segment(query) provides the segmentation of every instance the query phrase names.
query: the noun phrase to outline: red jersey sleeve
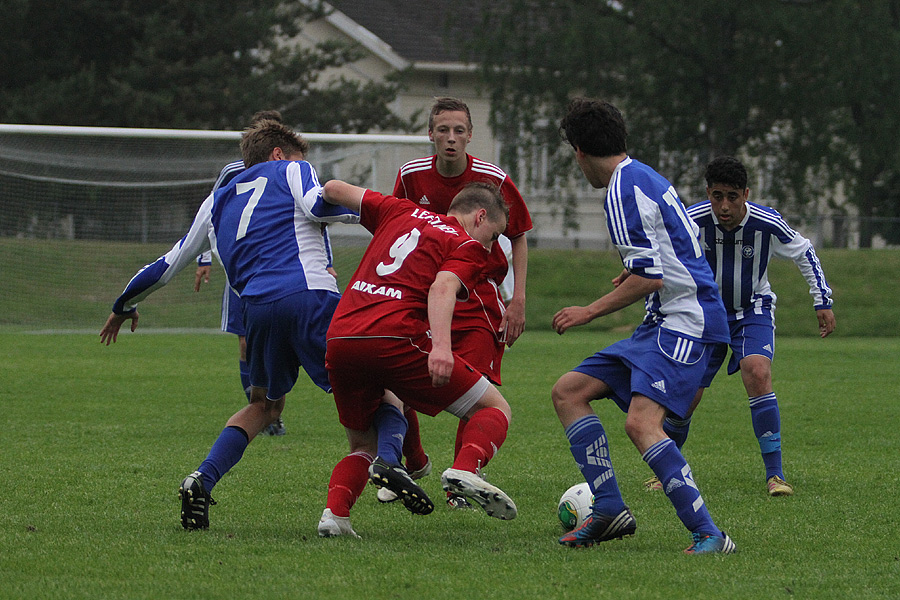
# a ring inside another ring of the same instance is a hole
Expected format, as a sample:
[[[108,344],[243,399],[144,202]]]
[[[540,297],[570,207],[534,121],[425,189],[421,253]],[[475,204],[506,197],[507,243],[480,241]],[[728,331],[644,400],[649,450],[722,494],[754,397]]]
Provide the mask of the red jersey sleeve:
[[[438,272],[445,271],[453,273],[459,279],[466,291],[466,298],[460,299],[467,299],[486,265],[489,255],[487,249],[474,239],[468,239],[450,253],[441,265]]]
[[[402,177],[402,171],[398,171],[393,192],[393,196],[401,198],[406,198],[405,188],[404,183]]]
[[[501,184],[500,190],[509,208],[509,220],[507,228],[504,234],[510,238],[515,238],[529,231],[533,228],[531,217],[525,202],[519,191],[511,179],[507,176]]]
[[[364,193],[361,204],[360,211],[360,224],[369,231],[374,234],[379,224],[389,217],[387,215],[394,211],[403,211],[409,209],[409,201],[392,196],[386,196],[372,190],[367,189]]]

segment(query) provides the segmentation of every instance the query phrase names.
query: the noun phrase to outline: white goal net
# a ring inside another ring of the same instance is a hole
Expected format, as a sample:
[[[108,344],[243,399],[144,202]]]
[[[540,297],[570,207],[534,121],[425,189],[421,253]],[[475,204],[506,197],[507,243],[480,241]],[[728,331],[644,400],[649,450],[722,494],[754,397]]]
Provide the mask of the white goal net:
[[[0,331],[43,329],[99,330],[112,304],[133,273],[162,254],[185,233],[224,164],[240,159],[240,132],[0,125]],[[336,178],[386,193],[391,193],[398,168],[407,161],[433,152],[426,136],[331,134],[303,134],[311,146],[309,158],[323,181]],[[210,283],[193,293],[194,271],[188,268],[145,302],[148,328],[216,328],[219,321],[219,303],[225,278],[216,264]],[[368,236],[358,227],[332,225],[335,267],[345,283],[354,268]]]

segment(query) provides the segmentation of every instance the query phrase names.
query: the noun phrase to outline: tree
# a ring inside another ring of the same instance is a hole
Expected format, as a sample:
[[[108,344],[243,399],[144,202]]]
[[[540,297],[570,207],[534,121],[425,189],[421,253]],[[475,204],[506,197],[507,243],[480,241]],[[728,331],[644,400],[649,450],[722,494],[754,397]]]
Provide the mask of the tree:
[[[557,159],[570,152],[556,138],[556,123],[572,95],[601,96],[621,106],[629,123],[631,152],[658,167],[681,189],[698,189],[706,160],[720,154],[740,154],[757,158],[766,171],[766,189],[757,190],[757,199],[772,193],[791,206],[821,197],[824,182],[836,190],[840,181],[849,201],[858,206],[863,217],[877,213],[878,184],[896,172],[900,111],[900,79],[895,76],[900,58],[897,22],[898,0],[852,0],[725,2],[714,0],[613,0],[585,4],[574,0],[511,0],[488,7],[472,44],[492,97],[492,123],[506,142],[506,165],[529,164],[528,153],[548,146]],[[862,227],[861,245],[871,242]]]
[[[900,180],[900,81],[896,75],[900,70],[900,0],[833,0],[807,3],[793,8],[791,18],[798,34],[792,38],[791,51],[797,55],[797,64],[803,67],[802,77],[784,78],[789,92],[784,97],[793,103],[785,113],[789,133],[782,141],[790,178],[803,193],[813,195],[823,188],[841,185],[848,200],[859,209],[859,246],[869,248],[876,233],[895,243],[900,241],[900,231],[895,220],[900,214],[900,190],[895,186]],[[800,36],[803,31],[816,34]]]
[[[289,122],[310,131],[363,132],[375,129],[407,129],[413,127],[386,108],[398,91],[397,82],[363,83],[343,79],[326,82],[321,77],[327,69],[352,63],[361,57],[359,50],[347,44],[328,42],[305,48],[287,41],[297,36],[306,21],[321,16],[323,9],[314,2],[283,2],[271,0],[213,0],[142,2],[132,1],[88,0],[60,3],[43,0],[11,0],[0,23],[0,50],[7,59],[0,64],[0,118],[3,122],[111,126],[199,128],[240,128],[257,110],[277,108]]]

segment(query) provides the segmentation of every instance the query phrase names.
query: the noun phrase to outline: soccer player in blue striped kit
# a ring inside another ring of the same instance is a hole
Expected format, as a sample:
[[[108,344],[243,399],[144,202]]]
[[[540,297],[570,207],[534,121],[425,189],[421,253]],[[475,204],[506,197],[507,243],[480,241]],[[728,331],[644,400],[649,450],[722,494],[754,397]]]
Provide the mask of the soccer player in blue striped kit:
[[[831,291],[812,243],[806,238],[790,228],[778,212],[771,208],[749,202],[748,176],[744,165],[735,157],[723,156],[708,163],[705,175],[708,200],[691,206],[687,213],[700,227],[700,238],[725,304],[731,334],[730,345],[732,351],[727,370],[730,375],[740,370],[743,383],[749,397],[751,419],[765,468],[767,491],[770,496],[791,496],[794,487],[785,481],[782,464],[780,412],[772,384],[771,364],[774,357],[774,317],[776,298],[768,282],[767,267],[772,257],[781,257],[793,260],[808,283],[822,339],[835,330],[835,318],[832,308]],[[672,414],[667,418],[663,428],[681,449],[686,440],[691,420],[690,414],[684,419]],[[715,352],[693,403],[695,408],[725,360],[728,346],[721,346]],[[659,489],[659,482],[652,478],[645,484],[650,490]]]
[[[577,163],[593,188],[607,188],[605,207],[610,236],[621,256],[625,269],[614,281],[614,289],[586,307],[572,306],[556,312],[552,325],[559,334],[644,299],[647,310],[646,317],[630,338],[616,343],[584,360],[578,367],[560,377],[552,391],[553,404],[568,439],[573,456],[594,495],[591,517],[580,527],[558,539],[561,545],[583,547],[633,534],[637,530],[634,516],[625,504],[614,474],[606,433],[590,402],[600,398],[611,398],[626,414],[625,431],[660,481],[677,514],[694,539],[687,554],[734,553],[735,543],[715,525],[688,465],[675,443],[662,430],[667,413],[686,417],[714,347],[729,340],[725,309],[699,243],[697,226],[688,216],[672,185],[652,169],[628,156],[626,145],[627,132],[622,114],[611,104],[596,100],[574,99],[559,129],[574,150]]]
[[[242,298],[251,391],[250,402],[230,418],[201,466],[182,481],[179,491],[182,501],[181,524],[187,530],[208,528],[212,488],[241,458],[249,443],[282,414],[286,395],[296,383],[301,365],[315,384],[328,393],[332,389],[324,366],[325,334],[340,297],[335,278],[327,271],[328,255],[320,224],[331,222],[357,223],[359,218],[354,212],[322,203],[316,170],[303,159],[308,143],[281,123],[265,119],[244,132],[240,145],[246,169],[204,200],[188,232],[168,253],[139,271],[113,305],[113,309],[100,333],[102,343],[114,342],[123,323],[131,319],[131,331],[138,326],[137,304],[168,281],[202,252],[211,249],[223,265],[229,284]]]
[[[250,398],[249,367],[247,361],[246,334],[243,324],[243,307],[239,295],[226,283],[223,292],[221,330],[225,332],[234,334],[238,337],[239,347],[239,373],[241,385],[249,403]],[[223,187],[235,177],[246,169],[243,160],[229,163],[223,167],[212,189],[212,193]],[[202,283],[209,283],[212,260],[211,251],[206,251],[198,259],[198,265],[195,275],[194,291],[199,292]],[[249,128],[264,120],[272,120],[283,124],[282,114],[276,110],[266,110],[255,113],[249,122]],[[263,431],[267,436],[283,436],[287,432],[281,416]],[[332,252],[326,224],[321,225],[322,234],[325,239],[328,258],[328,271],[337,279],[337,275],[332,266]]]

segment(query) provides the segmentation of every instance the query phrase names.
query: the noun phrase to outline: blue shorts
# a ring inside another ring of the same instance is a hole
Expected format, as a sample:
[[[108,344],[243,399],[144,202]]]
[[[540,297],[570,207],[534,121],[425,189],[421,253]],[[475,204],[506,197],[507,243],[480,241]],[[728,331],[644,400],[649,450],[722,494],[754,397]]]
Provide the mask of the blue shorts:
[[[670,412],[683,417],[687,414],[707,367],[714,344],[697,341],[653,324],[641,324],[630,338],[620,341],[586,359],[572,371],[583,373],[606,383],[612,390],[609,396],[624,412],[628,411],[633,394],[642,394],[664,407]]]
[[[222,309],[221,330],[230,333],[240,336],[246,336],[243,319],[242,301],[229,285],[225,285],[222,301]]]
[[[730,344],[718,344],[713,352],[706,372],[701,383],[701,387],[708,388],[725,360],[729,345],[732,351],[726,372],[731,375],[740,370],[740,361],[744,358],[751,355],[759,355],[767,357],[770,361],[774,360],[774,335],[775,327],[771,316],[751,314],[743,318],[729,323],[731,340]]]
[[[326,333],[340,297],[338,293],[325,290],[308,290],[289,295],[273,302],[257,304],[244,302],[244,320],[247,331],[247,356],[251,386],[266,388],[269,400],[277,400],[289,392],[295,384],[301,365],[314,383],[326,392],[330,392],[331,388],[325,367]]]

